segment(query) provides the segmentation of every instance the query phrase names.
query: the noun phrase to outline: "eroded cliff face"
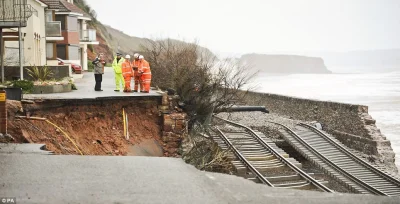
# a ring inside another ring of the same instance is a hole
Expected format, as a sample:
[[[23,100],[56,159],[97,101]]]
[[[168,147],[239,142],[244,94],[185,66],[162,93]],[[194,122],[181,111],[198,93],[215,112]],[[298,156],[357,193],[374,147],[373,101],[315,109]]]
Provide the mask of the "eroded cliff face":
[[[315,57],[311,57],[292,55],[276,55],[254,54],[246,54],[241,57],[240,61],[250,66],[256,70],[261,72],[272,73],[322,73],[326,74],[327,73],[332,73],[326,67],[322,58]]]
[[[7,100],[8,120],[8,132],[14,139],[14,143],[29,143],[46,144],[46,149],[60,155],[79,155],[81,151],[83,155],[134,155],[130,150],[132,146],[140,144],[144,141],[153,141],[159,144],[163,144],[161,136],[161,119],[157,108],[159,99],[147,98],[120,100],[97,100],[87,101],[81,100],[59,101],[55,100],[43,101],[39,100],[32,103],[22,104],[18,101]],[[124,126],[122,118],[122,108],[126,112],[128,119],[129,139],[124,134]],[[17,116],[27,116],[46,119],[60,128],[59,129],[43,120],[22,119]]]

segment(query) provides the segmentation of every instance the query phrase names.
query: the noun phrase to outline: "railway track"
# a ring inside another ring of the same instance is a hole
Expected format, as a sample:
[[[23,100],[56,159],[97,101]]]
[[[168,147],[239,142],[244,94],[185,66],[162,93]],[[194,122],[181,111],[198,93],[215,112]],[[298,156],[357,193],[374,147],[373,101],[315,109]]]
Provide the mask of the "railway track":
[[[359,158],[342,145],[335,139],[329,136],[312,126],[301,123],[295,127],[296,132],[284,125],[274,122],[270,122],[283,127],[280,131],[285,140],[302,155],[336,180],[344,185],[354,192],[364,194],[371,194],[391,196],[400,196],[400,181],[385,173]]]
[[[213,117],[236,128],[233,130],[222,130],[216,126],[215,132],[210,135],[223,149],[230,149],[238,160],[233,162],[238,171],[243,170],[246,172],[247,168],[251,173],[250,177],[256,177],[248,179],[254,180],[258,180],[267,185],[279,188],[306,189],[328,192],[334,192],[314,178],[302,170],[287,158],[288,156],[285,152],[277,147],[272,141],[268,139],[260,132],[251,130],[251,129],[245,126],[215,116]]]

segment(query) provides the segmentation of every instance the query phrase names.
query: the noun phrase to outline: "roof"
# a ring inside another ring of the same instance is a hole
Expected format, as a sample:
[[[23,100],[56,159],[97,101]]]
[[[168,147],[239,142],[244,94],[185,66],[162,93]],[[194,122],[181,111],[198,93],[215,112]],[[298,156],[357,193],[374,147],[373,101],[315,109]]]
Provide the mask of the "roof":
[[[44,3],[47,4],[49,9],[60,9],[60,0],[40,0]]]
[[[82,10],[77,6],[66,1],[62,0],[60,0],[60,2],[64,7],[65,8],[71,12],[73,12],[83,14],[84,17],[90,18],[90,17],[87,13]]]
[[[41,4],[41,6],[48,7],[47,3],[46,5],[42,0],[34,0],[37,2]]]
[[[49,9],[52,9],[57,10],[60,12],[72,12],[81,14],[85,17],[87,18],[91,18],[88,14],[75,5],[68,2],[64,0],[40,0],[44,3],[47,4]]]

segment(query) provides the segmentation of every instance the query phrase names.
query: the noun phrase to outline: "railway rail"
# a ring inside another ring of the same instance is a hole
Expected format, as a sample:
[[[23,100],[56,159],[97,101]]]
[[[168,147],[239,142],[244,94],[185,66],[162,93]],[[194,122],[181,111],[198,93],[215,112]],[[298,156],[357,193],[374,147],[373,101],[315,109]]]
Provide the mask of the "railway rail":
[[[220,146],[226,145],[226,148],[229,148],[244,166],[251,171],[252,175],[256,177],[260,181],[265,184],[273,187],[284,188],[320,190],[326,192],[333,192],[333,191],[321,183],[321,182],[302,170],[282,154],[284,153],[278,151],[276,145],[259,132],[237,123],[214,116],[217,119],[237,128],[239,130],[222,130],[216,126],[215,132],[211,134],[214,140],[219,143]]]
[[[336,139],[332,138],[316,128],[312,126],[302,123],[298,124],[295,128],[296,132],[284,125],[279,123],[271,122],[284,128],[280,130],[280,132],[285,140],[303,156],[316,165],[336,180],[344,185],[354,192],[364,194],[371,194],[391,196],[400,196],[400,181],[380,170],[356,156],[340,143]]]

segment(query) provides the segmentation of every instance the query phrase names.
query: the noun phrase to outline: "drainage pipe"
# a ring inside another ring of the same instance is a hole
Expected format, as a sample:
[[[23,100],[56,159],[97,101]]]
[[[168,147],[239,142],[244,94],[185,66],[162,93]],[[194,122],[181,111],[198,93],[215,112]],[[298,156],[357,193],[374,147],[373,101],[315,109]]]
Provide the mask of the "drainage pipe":
[[[218,112],[245,112],[256,111],[260,111],[265,113],[269,113],[269,111],[264,107],[266,106],[235,106],[226,108],[221,108],[215,111]]]

